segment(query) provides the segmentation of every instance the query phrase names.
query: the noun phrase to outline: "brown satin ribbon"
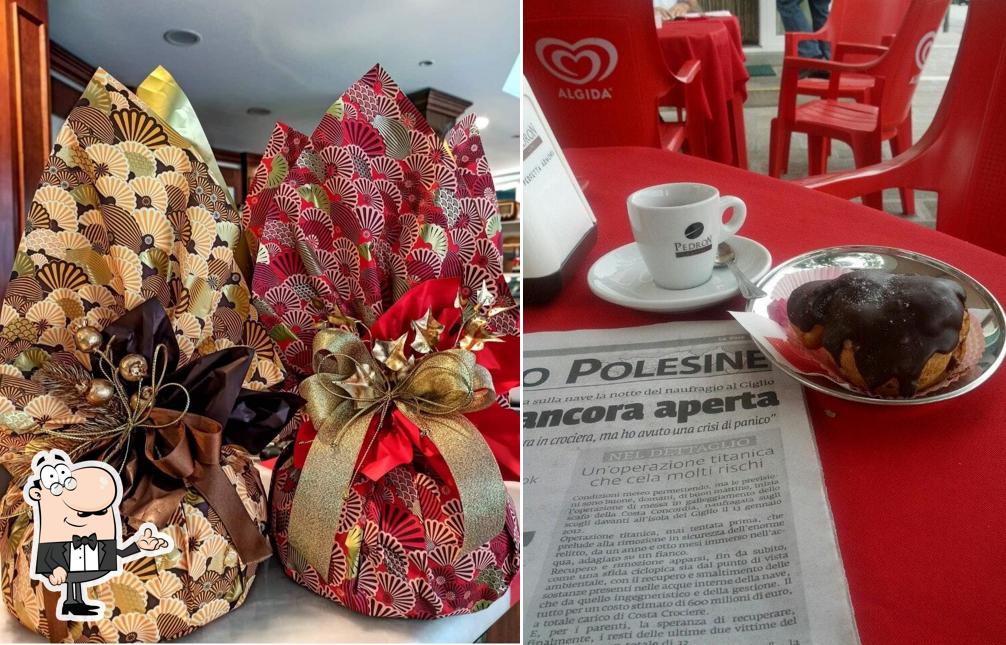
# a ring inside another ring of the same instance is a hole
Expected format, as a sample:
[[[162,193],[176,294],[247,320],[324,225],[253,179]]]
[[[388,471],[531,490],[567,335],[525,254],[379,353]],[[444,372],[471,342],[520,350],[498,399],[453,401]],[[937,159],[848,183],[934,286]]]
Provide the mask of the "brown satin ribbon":
[[[247,513],[237,492],[220,465],[220,452],[222,444],[222,428],[216,421],[189,412],[179,419],[179,411],[155,408],[150,413],[149,422],[154,425],[170,424],[162,428],[147,429],[143,449],[130,450],[123,471],[124,480],[135,482],[130,495],[120,503],[120,512],[124,516],[161,527],[166,525],[186,493],[186,486],[191,486],[199,492],[220,518],[242,561],[253,567],[273,554],[269,542]],[[49,642],[63,642],[68,635],[68,624],[57,617],[56,610],[60,594],[43,588],[44,610],[49,628]],[[94,457],[112,464],[123,457],[114,449]],[[154,472],[144,466],[143,461],[153,466]]]
[[[119,506],[123,515],[162,526],[167,522],[185,494],[186,485],[191,486],[199,492],[218,515],[242,560],[248,564],[260,562],[272,556],[271,546],[256,524],[248,515],[234,487],[220,466],[220,452],[223,434],[221,426],[213,420],[188,412],[177,423],[170,423],[180,415],[178,411],[156,408],[150,412],[149,422],[154,425],[170,424],[163,428],[147,429],[143,454],[147,462],[168,478],[142,477],[130,497]]]
[[[66,622],[58,618],[57,613],[57,608],[60,596],[60,592],[51,591],[43,585],[42,589],[44,606],[43,609],[47,620],[49,641],[53,643],[65,641],[69,634]]]

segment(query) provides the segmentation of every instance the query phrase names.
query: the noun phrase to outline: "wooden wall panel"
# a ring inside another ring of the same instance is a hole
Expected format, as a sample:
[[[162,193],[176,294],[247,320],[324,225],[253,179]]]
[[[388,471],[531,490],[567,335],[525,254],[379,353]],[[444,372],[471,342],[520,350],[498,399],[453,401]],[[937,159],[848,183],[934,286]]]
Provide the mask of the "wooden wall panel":
[[[255,172],[262,160],[262,156],[258,154],[245,152],[241,154],[241,163],[243,179],[242,190],[239,201],[242,205],[247,198],[249,188]]]
[[[50,103],[47,5],[45,0],[0,0],[3,10],[0,16],[0,84],[6,91],[0,95],[0,294],[5,289],[15,250],[21,236],[26,202],[31,198],[50,150]]]
[[[82,92],[76,88],[53,76],[54,77],[50,77],[51,91],[51,113],[65,119],[76,104]],[[57,133],[52,133],[53,137]]]
[[[411,93],[407,95],[434,130],[442,136],[445,136],[461,114],[472,105],[471,101],[447,93],[433,88],[426,88]]]
[[[21,170],[25,201],[30,198],[37,184],[50,149],[50,126],[48,48],[48,36],[46,6],[44,2],[35,1],[15,0],[12,4],[17,27],[16,58],[18,73],[17,86],[20,92],[18,109],[20,138],[19,145],[22,158]]]

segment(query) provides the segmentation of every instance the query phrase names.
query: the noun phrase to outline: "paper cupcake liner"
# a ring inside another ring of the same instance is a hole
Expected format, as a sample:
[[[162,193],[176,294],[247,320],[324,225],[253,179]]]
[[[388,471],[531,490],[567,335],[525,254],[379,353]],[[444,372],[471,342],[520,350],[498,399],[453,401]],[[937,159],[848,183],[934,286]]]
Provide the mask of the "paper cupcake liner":
[[[847,390],[875,398],[896,399],[905,397],[885,397],[874,394],[850,382],[842,376],[834,359],[825,348],[809,349],[804,346],[790,325],[787,314],[788,298],[796,288],[811,281],[832,280],[854,269],[838,267],[819,267],[784,276],[775,286],[769,295],[771,301],[767,309],[768,317],[752,312],[731,312],[735,319],[755,338],[773,349],[776,357],[798,373],[824,377]],[[981,319],[982,310],[969,309],[970,323],[961,359],[953,369],[939,382],[916,392],[911,398],[918,398],[946,387],[970,373],[978,364],[985,350]]]

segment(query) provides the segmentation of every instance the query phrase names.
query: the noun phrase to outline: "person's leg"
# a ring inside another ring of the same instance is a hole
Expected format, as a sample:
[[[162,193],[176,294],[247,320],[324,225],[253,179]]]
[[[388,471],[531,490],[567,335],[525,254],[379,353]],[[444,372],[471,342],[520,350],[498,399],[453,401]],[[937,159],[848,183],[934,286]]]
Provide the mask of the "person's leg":
[[[822,29],[827,21],[829,14],[831,0],[808,0],[808,4],[810,9],[813,28],[815,32]],[[830,43],[826,41],[818,41],[823,58],[831,59]]]
[[[776,0],[777,9],[786,32],[811,32],[812,28],[800,5],[800,0]],[[798,55],[805,58],[821,58],[822,54],[818,41],[801,41],[798,46]]]

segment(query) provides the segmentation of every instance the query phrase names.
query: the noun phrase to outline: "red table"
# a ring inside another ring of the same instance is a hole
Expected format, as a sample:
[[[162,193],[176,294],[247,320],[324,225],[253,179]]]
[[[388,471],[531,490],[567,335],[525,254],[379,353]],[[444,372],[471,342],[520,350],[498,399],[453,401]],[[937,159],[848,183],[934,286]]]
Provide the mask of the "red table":
[[[701,61],[701,81],[710,113],[707,117],[706,137],[710,159],[746,168],[747,160],[743,107],[746,96],[746,83],[749,77],[745,64],[739,21],[735,16],[721,18],[701,18],[667,21],[658,30],[658,40],[669,68],[675,70],[691,58]],[[668,100],[668,104],[683,105],[683,98],[673,93]]]
[[[1006,368],[974,392],[948,402],[905,408],[878,407],[848,402],[805,390],[862,643],[996,643],[1006,638],[1006,414]],[[740,196],[748,205],[748,219],[741,233],[767,245],[776,263],[812,249],[845,244],[871,244],[895,246],[931,255],[955,265],[984,284],[1001,300],[1006,293],[1006,257],[880,212],[773,179],[703,160],[653,149],[607,148],[568,150],[568,160],[579,181],[589,180],[586,196],[598,218],[598,241],[567,287],[548,306],[524,306],[525,332],[635,326],[673,320],[727,319],[727,310],[743,308],[741,298],[707,311],[679,316],[646,314],[607,304],[591,294],[585,280],[590,265],[602,254],[632,240],[625,208],[627,194],[648,185],[676,181],[699,181],[717,186],[723,193]]]

